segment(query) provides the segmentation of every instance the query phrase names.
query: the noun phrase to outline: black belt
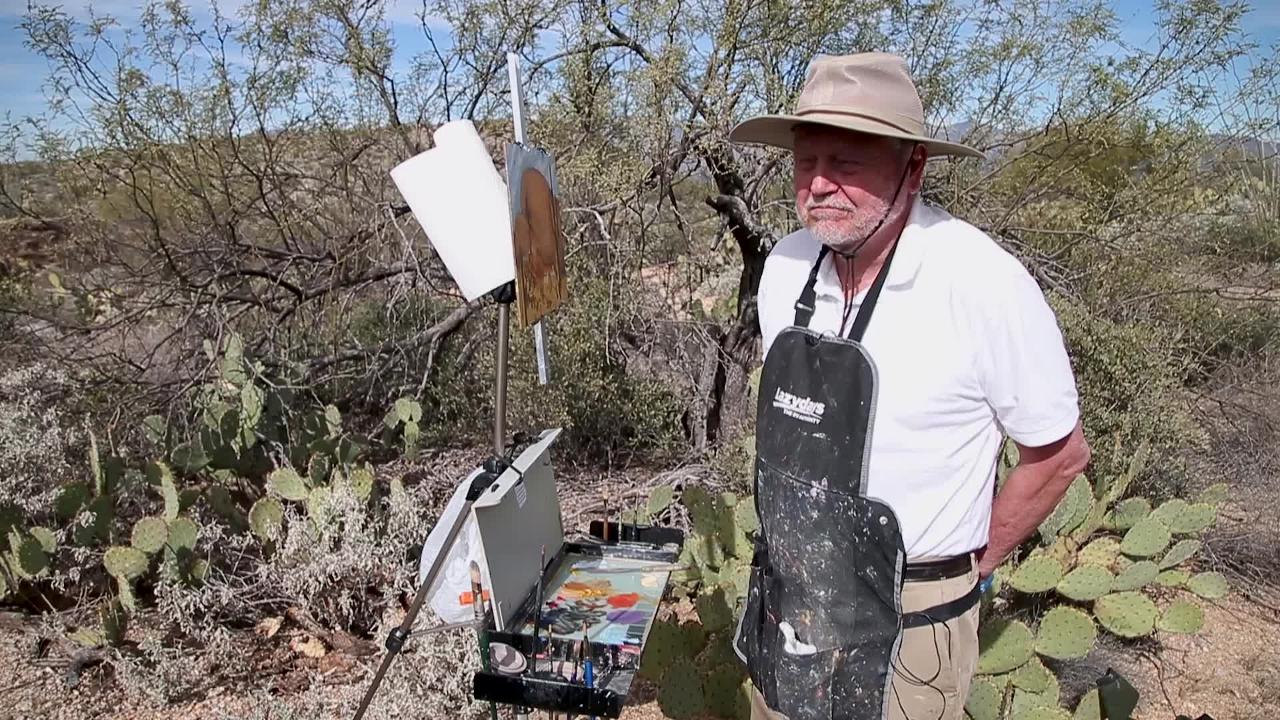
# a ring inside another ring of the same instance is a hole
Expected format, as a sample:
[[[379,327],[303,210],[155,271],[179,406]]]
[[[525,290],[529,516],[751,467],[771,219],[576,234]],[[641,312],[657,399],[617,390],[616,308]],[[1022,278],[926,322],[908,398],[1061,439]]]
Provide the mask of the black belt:
[[[973,553],[965,554],[939,560],[917,563],[907,563],[904,572],[904,581],[911,582],[943,580],[963,576],[969,573],[974,567]]]

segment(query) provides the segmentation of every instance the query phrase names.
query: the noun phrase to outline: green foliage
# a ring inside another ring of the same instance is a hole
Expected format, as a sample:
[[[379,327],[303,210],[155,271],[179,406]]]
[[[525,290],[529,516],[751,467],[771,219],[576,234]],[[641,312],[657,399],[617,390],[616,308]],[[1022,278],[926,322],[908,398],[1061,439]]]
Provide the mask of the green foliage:
[[[1147,498],[1125,496],[1144,467],[1147,453],[1140,451],[1129,462],[1119,463],[1121,475],[1092,483],[1081,475],[1040,528],[1040,538],[1019,558],[1012,558],[997,572],[1007,580],[983,602],[988,613],[980,630],[979,674],[965,707],[970,718],[1007,717],[1063,717],[1056,677],[1036,656],[1060,662],[1085,658],[1096,644],[1099,630],[1125,641],[1157,633],[1196,633],[1203,627],[1203,611],[1187,593],[1208,599],[1226,595],[1226,580],[1216,573],[1192,574],[1190,566],[1203,542],[1194,536],[1209,528],[1224,497],[1220,488],[1194,502],[1171,497],[1153,511]],[[1076,707],[1074,718],[1099,718],[1096,696],[1086,695]],[[1164,604],[1170,592],[1184,594]],[[1183,536],[1170,547],[1174,535]],[[1064,604],[1045,603],[1052,598]]]

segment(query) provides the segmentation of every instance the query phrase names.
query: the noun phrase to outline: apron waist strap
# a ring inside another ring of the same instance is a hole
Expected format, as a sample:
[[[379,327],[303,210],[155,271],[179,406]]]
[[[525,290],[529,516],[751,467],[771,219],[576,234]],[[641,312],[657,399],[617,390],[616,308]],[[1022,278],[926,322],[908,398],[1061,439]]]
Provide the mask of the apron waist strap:
[[[981,594],[980,585],[976,584],[966,594],[954,600],[931,607],[920,611],[903,614],[903,628],[909,628],[920,627],[936,623],[944,623],[960,616],[967,612],[979,602]]]

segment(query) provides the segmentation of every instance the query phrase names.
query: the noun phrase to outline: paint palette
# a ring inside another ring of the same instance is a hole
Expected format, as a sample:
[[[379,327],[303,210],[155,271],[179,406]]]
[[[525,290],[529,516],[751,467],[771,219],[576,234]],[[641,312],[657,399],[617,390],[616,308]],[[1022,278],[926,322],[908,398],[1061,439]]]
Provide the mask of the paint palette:
[[[595,556],[575,553],[565,556],[546,585],[542,608],[541,625],[556,638],[581,640],[585,629],[588,641],[610,645],[640,645],[658,608],[670,572],[651,569],[656,563],[632,558]],[[521,628],[521,632],[533,633],[533,623],[530,617]]]
[[[477,673],[473,692],[477,699],[556,712],[611,718],[619,717],[639,666],[646,642],[678,555],[679,545],[667,544],[659,546],[636,542],[610,544],[582,545],[567,542],[549,565],[543,579],[542,610],[535,640],[534,599],[532,592],[508,632],[491,632],[491,640],[516,649],[526,661],[521,672]],[[595,680],[589,687],[584,681],[583,656],[591,658]]]

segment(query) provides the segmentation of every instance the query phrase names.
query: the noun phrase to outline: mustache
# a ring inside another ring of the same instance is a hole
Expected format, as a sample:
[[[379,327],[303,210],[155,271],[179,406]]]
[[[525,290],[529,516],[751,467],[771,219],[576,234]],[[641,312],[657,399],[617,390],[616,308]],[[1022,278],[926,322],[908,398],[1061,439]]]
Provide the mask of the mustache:
[[[853,212],[857,209],[853,204],[839,203],[823,202],[821,203],[809,203],[804,206],[805,211],[809,211],[819,209],[825,209],[838,210],[848,212]]]

